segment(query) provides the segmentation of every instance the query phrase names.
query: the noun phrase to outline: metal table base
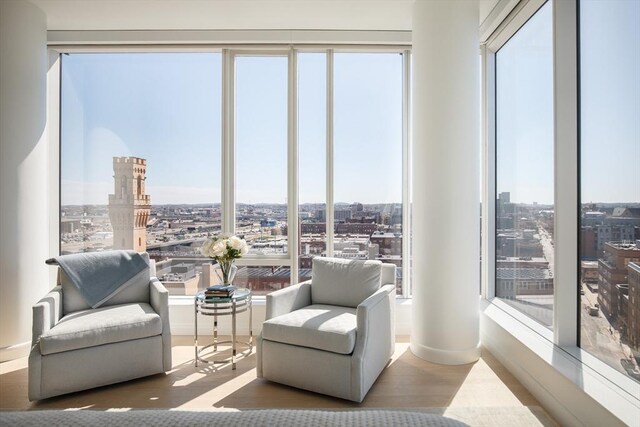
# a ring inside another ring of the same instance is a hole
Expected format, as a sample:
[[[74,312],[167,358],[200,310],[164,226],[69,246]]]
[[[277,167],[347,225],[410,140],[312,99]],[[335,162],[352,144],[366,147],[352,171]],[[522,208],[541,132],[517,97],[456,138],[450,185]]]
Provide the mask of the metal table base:
[[[194,337],[195,365],[197,368],[198,362],[209,363],[232,363],[232,370],[236,369],[237,357],[245,357],[251,354],[253,348],[252,329],[252,296],[249,290],[242,289],[235,292],[234,296],[227,298],[206,299],[203,292],[198,292],[194,298],[194,314],[195,318]],[[198,314],[208,316],[214,316],[213,333],[213,343],[198,349]],[[236,319],[237,315],[249,310],[249,342],[239,341],[237,337]],[[224,316],[231,315],[232,335],[230,340],[218,341],[218,316]],[[218,351],[218,346],[224,344],[231,344],[231,356],[221,360],[208,360],[203,357],[203,352],[213,347],[214,352]],[[248,347],[238,353],[238,345]]]

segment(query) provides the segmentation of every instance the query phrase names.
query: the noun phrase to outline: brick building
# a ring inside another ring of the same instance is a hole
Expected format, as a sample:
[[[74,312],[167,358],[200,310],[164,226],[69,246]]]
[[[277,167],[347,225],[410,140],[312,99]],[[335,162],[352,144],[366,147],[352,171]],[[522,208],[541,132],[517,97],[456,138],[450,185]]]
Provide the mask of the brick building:
[[[627,326],[627,339],[630,347],[636,350],[640,350],[640,263],[632,262],[628,264],[628,289]]]
[[[619,308],[619,289],[616,285],[623,284],[627,284],[628,276],[628,266],[630,262],[636,262],[640,261],[640,243],[635,244],[619,242],[607,242],[604,246],[604,252],[603,257],[599,259],[598,264],[599,277],[598,288],[598,302],[604,315],[608,317],[613,326],[619,324],[618,314]]]
[[[376,232],[371,235],[370,240],[371,244],[377,244],[379,247],[379,253],[382,255],[389,255],[402,256],[402,233],[396,233]]]
[[[598,257],[597,250],[597,240],[596,233],[594,227],[590,226],[584,226],[581,228],[580,245],[580,257],[583,259],[594,259]]]

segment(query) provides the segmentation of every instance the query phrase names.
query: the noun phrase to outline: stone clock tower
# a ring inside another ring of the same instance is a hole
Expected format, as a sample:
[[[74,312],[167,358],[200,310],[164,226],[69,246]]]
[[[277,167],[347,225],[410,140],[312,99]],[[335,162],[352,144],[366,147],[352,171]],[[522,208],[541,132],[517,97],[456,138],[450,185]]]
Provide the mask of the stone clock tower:
[[[115,187],[114,194],[109,194],[109,215],[113,231],[113,249],[132,249],[139,252],[146,252],[146,226],[150,212],[150,195],[145,195],[145,187],[146,159],[134,157],[113,157],[113,163]]]

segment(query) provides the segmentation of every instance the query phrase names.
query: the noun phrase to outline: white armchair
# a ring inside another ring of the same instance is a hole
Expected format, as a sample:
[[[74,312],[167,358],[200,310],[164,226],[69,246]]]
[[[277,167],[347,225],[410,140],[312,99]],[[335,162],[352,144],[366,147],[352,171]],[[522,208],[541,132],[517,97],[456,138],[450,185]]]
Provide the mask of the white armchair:
[[[389,361],[394,350],[395,336],[395,265],[382,263],[378,261],[360,261],[318,257],[313,260],[312,280],[277,291],[267,295],[266,318],[262,331],[257,340],[257,377],[312,391],[358,402],[362,401],[377,378]]]
[[[33,306],[32,348],[29,357],[29,400],[33,401],[171,370],[171,335],[169,323],[168,292],[155,276],[152,262],[151,267],[137,275],[135,281],[96,309],[90,307],[61,268],[59,271],[59,284]],[[147,253],[142,256],[149,262]]]

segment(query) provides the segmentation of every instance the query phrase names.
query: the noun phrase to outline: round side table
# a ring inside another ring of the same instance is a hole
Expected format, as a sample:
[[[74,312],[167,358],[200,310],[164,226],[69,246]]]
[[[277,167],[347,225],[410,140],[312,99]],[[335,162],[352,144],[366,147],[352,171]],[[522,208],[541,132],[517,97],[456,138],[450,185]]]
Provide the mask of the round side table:
[[[236,370],[236,362],[238,354],[237,349],[238,344],[248,348],[239,353],[244,358],[252,353],[252,292],[248,289],[237,289],[232,296],[224,298],[218,297],[205,297],[204,291],[200,291],[195,295],[194,300],[195,325],[194,332],[195,366],[198,366],[198,362],[209,363],[228,363],[230,360],[232,364],[232,369]],[[198,349],[198,315],[210,316],[214,316],[213,335],[213,343]],[[249,342],[242,342],[237,340],[236,331],[236,320],[237,314],[249,311]],[[207,360],[202,356],[202,352],[212,347],[214,352],[217,350],[219,344],[228,344],[231,343],[232,349],[231,361],[229,358],[222,360]],[[232,335],[231,340],[222,341],[218,341],[218,316],[225,316],[231,314]]]

